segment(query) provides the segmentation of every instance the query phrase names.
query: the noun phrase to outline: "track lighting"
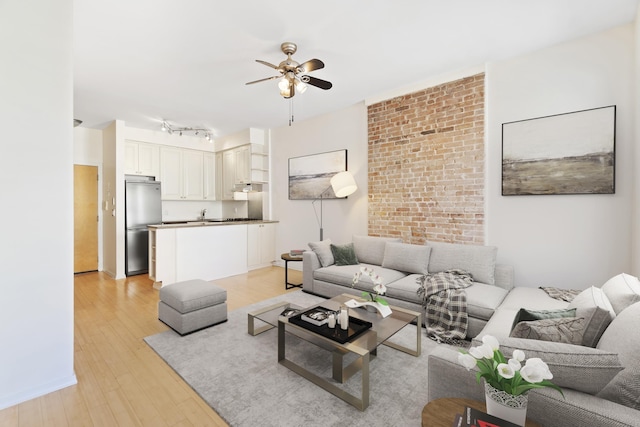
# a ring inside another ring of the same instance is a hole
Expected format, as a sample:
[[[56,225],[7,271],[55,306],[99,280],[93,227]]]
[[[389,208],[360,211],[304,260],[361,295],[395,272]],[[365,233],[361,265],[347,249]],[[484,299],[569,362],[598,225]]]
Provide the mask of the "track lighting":
[[[166,121],[162,121],[161,131],[166,132],[171,135],[175,132],[178,132],[179,135],[182,136],[184,132],[193,132],[195,136],[204,136],[205,139],[210,142],[213,143],[212,135],[212,131],[208,129],[202,128],[180,127],[175,127],[171,125]]]

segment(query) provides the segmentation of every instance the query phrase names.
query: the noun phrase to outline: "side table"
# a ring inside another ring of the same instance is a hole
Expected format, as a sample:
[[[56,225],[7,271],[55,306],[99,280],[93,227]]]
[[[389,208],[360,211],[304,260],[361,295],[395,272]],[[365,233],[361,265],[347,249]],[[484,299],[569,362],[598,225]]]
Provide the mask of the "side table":
[[[456,414],[461,414],[466,406],[472,407],[481,411],[486,412],[486,407],[485,403],[475,400],[460,398],[440,398],[427,403],[422,410],[422,427],[451,427],[455,418]],[[524,427],[541,427],[539,424],[531,420],[527,419]]]
[[[304,259],[301,255],[300,257],[292,256],[288,253],[284,253],[281,255],[281,259],[285,261],[285,289],[289,289],[299,287],[297,288],[302,288],[302,283],[298,284],[290,283],[288,280],[288,262],[300,262]]]

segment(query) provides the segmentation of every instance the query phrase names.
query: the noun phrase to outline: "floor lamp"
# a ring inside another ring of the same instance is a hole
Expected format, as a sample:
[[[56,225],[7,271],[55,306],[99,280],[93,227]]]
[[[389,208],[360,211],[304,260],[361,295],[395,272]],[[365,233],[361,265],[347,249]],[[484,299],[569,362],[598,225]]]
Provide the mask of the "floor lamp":
[[[330,182],[330,186],[325,189],[312,203],[320,229],[320,241],[323,241],[323,199],[326,192],[332,188],[337,198],[343,198],[352,194],[358,189],[353,175],[349,171],[344,171],[338,173],[331,178]],[[319,219],[315,208],[315,202],[319,200],[320,202],[320,214]]]

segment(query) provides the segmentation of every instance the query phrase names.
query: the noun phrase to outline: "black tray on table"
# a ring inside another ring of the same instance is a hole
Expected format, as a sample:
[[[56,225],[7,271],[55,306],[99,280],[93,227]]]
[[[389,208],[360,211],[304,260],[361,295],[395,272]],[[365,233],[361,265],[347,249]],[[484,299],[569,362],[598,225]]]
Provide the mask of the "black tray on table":
[[[372,327],[372,323],[349,316],[349,329],[343,330],[337,322],[334,328],[330,328],[327,324],[317,326],[302,319],[302,315],[314,309],[311,309],[292,316],[287,320],[291,323],[340,343],[343,344],[355,338]]]

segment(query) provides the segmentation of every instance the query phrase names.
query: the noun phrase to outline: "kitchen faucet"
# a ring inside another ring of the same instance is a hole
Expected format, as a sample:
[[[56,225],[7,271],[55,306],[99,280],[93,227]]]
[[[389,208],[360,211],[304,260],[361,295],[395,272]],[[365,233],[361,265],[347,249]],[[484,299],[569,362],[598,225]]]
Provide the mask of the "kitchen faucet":
[[[206,208],[201,210],[201,214],[199,218],[200,220],[204,220],[205,219],[205,215],[206,215],[207,210]]]

